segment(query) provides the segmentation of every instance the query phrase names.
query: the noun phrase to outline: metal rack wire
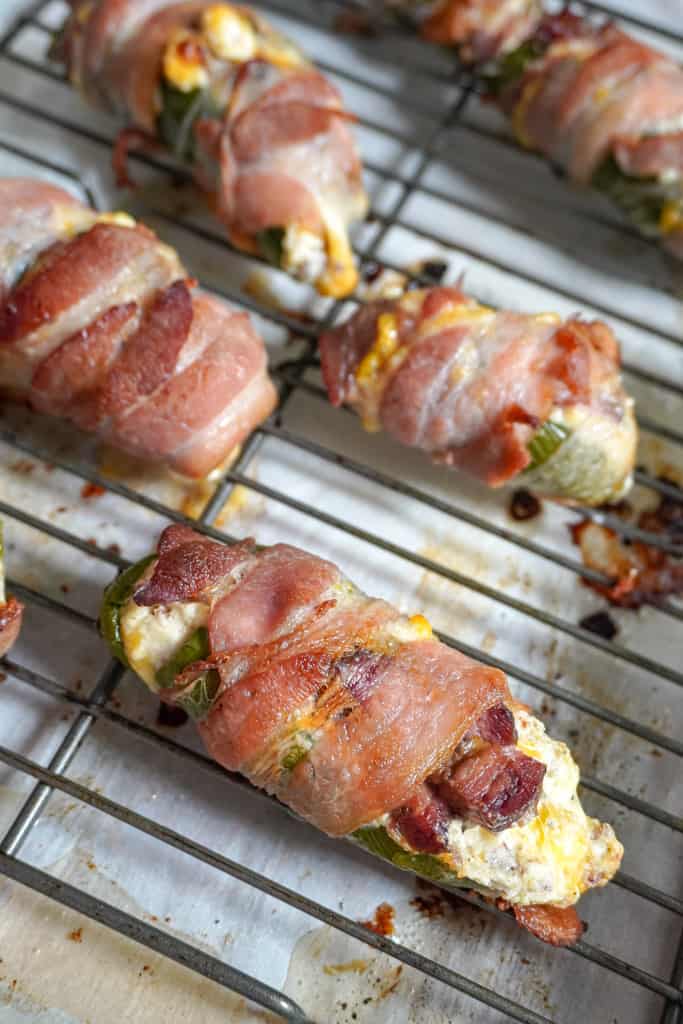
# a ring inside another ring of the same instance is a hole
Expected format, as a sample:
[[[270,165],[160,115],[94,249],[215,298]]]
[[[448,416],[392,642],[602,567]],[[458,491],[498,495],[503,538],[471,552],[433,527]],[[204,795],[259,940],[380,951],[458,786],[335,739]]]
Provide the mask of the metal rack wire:
[[[550,1019],[403,945],[369,931],[355,921],[68,778],[66,772],[99,719],[166,750],[170,757],[189,759],[224,777],[226,773],[205,757],[118,712],[110,703],[124,671],[112,660],[85,698],[60,683],[6,658],[6,667],[18,681],[79,711],[46,768],[6,747],[0,747],[0,762],[36,781],[33,790],[0,843],[0,872],[194,970],[292,1022],[307,1023],[306,1013],[289,997],[178,938],[44,872],[21,858],[21,848],[55,792],[64,793],[354,938],[516,1020],[530,1024],[548,1024]],[[307,394],[314,402],[325,398],[311,377],[317,333],[337,315],[333,305],[320,323],[305,324],[241,295],[228,296],[308,341],[302,357],[276,371],[281,391],[278,410],[245,446],[237,462],[224,474],[194,527],[221,540],[228,536],[213,523],[233,488],[239,485],[381,550],[505,606],[526,617],[674,685],[683,685],[683,672],[492,587],[253,478],[248,470],[261,445],[269,438],[368,480],[378,491],[391,490],[517,547],[592,582],[605,583],[608,579],[571,558],[468,510],[287,428],[281,414],[294,394]],[[367,266],[377,259],[387,232],[395,225],[403,226],[405,208],[416,189],[457,206],[469,207],[423,182],[426,172],[441,151],[447,131],[459,124],[466,107],[477,100],[466,72],[455,68],[452,79],[435,70],[434,77],[458,87],[456,98],[432,126],[410,175],[370,165],[370,169],[396,186],[396,197],[387,210],[372,213],[379,227],[369,245],[356,249],[360,263]],[[486,663],[499,668],[539,693],[672,754],[683,755],[683,741],[486,652],[442,634],[443,641]],[[683,925],[681,921],[680,946],[672,974],[662,978],[583,940],[569,951],[662,998],[662,1023],[677,1024],[683,1019]],[[25,30],[47,31],[42,15],[48,0],[37,0],[0,40],[0,58],[41,76],[63,81],[58,68],[17,54],[13,45]],[[583,775],[582,786],[677,834],[683,832],[682,818],[595,776]],[[78,462],[55,458],[50,452],[50,462],[73,475],[174,521],[187,521],[181,513]],[[0,499],[0,512],[119,569],[129,564],[123,556],[98,546]],[[613,884],[680,917],[683,913],[683,900],[622,871]],[[25,601],[47,609],[87,630],[96,630],[95,620],[40,592],[10,581],[10,586]],[[596,514],[626,537],[646,540],[675,555],[683,552],[673,539],[644,534],[615,517]],[[0,147],[75,180],[92,203],[94,198],[73,171],[0,139]],[[683,389],[674,382],[633,364],[625,368],[634,378],[681,396]],[[0,439],[21,453],[43,460],[48,454],[30,441],[3,430]],[[50,112],[51,122],[109,148],[109,136],[60,119]],[[33,103],[0,91],[0,103],[42,119],[48,115]],[[672,443],[683,444],[683,433],[640,417],[641,428]],[[675,496],[674,488],[639,470],[637,484]],[[665,601],[659,609],[675,623],[683,618],[681,605]],[[360,117],[360,122],[378,132],[414,144],[414,140]],[[227,245],[219,234],[184,223],[185,230]],[[602,312],[639,328],[645,324],[606,306]],[[557,294],[580,304],[584,299],[569,288],[549,287]],[[647,327],[672,347],[682,344],[677,335]],[[474,247],[459,247],[465,253],[497,266]],[[534,283],[534,276],[501,264],[501,269]],[[475,897],[464,894],[457,897],[500,914]],[[432,233],[419,231],[423,237],[447,247],[449,242]],[[329,67],[338,77],[355,80],[349,69]],[[286,13],[306,23],[307,13],[286,8]],[[269,0],[260,6],[278,12],[277,0]],[[584,8],[600,12],[600,5],[584,4]],[[597,516],[589,510],[577,510],[584,517]],[[668,32],[668,37],[683,44],[683,38]],[[486,132],[470,123],[467,131]],[[343,0],[332,0],[332,6],[343,7]],[[234,777],[235,786],[249,785]]]

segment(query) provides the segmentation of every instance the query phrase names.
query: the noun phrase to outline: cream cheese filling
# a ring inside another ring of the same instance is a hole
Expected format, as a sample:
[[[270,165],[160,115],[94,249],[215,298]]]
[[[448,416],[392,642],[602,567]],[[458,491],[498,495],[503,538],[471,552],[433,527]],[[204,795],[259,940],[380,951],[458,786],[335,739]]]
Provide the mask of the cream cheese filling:
[[[601,823],[585,814],[577,794],[579,771],[566,744],[548,737],[542,723],[527,711],[519,710],[515,712],[519,749],[545,763],[546,771],[536,813],[531,819],[495,833],[477,825],[469,825],[461,819],[453,819],[448,830],[449,851],[459,875],[491,890],[515,905],[548,904],[571,906],[588,887],[606,883],[617,868],[623,851],[610,825]]]

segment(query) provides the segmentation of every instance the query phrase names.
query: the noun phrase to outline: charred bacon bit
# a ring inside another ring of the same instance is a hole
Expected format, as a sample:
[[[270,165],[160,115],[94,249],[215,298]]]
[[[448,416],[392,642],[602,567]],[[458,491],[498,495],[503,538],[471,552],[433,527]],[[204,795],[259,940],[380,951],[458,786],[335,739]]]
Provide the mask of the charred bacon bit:
[[[395,910],[389,903],[381,903],[376,909],[371,920],[360,921],[361,925],[379,935],[386,936],[394,935],[394,926]]]
[[[196,530],[184,524],[172,524],[161,533],[157,546],[157,553],[160,557],[170,551],[185,544],[197,541],[200,537]]]
[[[417,882],[418,888],[422,890],[422,894],[415,897],[409,901],[411,906],[424,917],[431,920],[444,917],[446,912],[447,899],[446,894],[442,889],[430,885],[418,877]]]
[[[555,42],[577,38],[584,34],[586,30],[586,22],[584,18],[567,10],[565,10],[557,14],[548,14],[541,20],[533,37],[547,47]]]
[[[574,945],[581,937],[585,928],[574,907],[562,908],[550,905],[531,905],[526,907],[513,906],[515,918],[520,925],[536,937],[542,941],[558,947]]]
[[[7,653],[14,643],[20,631],[24,607],[15,597],[10,597],[7,601],[0,605],[0,657]]]
[[[584,580],[584,584],[598,592],[614,605],[636,610],[646,603],[656,604],[667,596],[683,593],[683,562],[655,547],[639,541],[623,542],[614,530],[591,521],[585,521],[570,527],[571,538],[580,548],[583,561],[586,566],[601,572],[615,582],[608,584]],[[683,490],[680,501],[666,495],[661,495],[658,506],[642,513],[637,520],[638,528],[651,533],[663,535],[675,541],[683,536]],[[615,510],[626,519],[630,510]],[[671,486],[678,486],[671,481],[663,480]]]
[[[618,634],[618,627],[608,612],[599,612],[586,616],[580,620],[579,626],[608,640],[612,640]]]
[[[501,831],[518,821],[525,813],[536,807],[546,769],[542,762],[528,756],[513,746],[490,746],[460,761],[453,769],[449,777],[440,779],[436,784],[436,792],[458,816],[493,831]]]
[[[445,260],[433,259],[426,260],[419,265],[418,270],[419,274],[434,284],[440,284],[444,277],[448,269],[448,264]]]
[[[654,509],[642,513],[639,520],[639,525],[642,529],[656,533],[666,533],[671,534],[673,538],[683,538],[683,490],[674,482],[661,475],[660,482],[680,490],[680,498],[675,499],[665,494],[660,495],[659,505]]]
[[[450,814],[444,801],[423,785],[409,802],[393,813],[391,821],[412,848],[422,853],[436,854],[447,850],[447,830]]]
[[[379,34],[379,27],[373,18],[370,12],[349,10],[343,11],[335,17],[333,27],[335,32],[344,35],[349,35],[360,36],[368,38],[376,38]]]
[[[81,489],[81,497],[85,500],[101,497],[106,493],[106,489],[102,486],[91,482],[86,482]]]
[[[156,720],[158,725],[168,727],[180,727],[188,721],[189,715],[182,708],[162,702],[160,702]]]
[[[362,280],[368,284],[373,283],[380,277],[384,270],[384,267],[379,263],[375,261],[368,261],[363,265],[362,272]]]
[[[515,490],[511,497],[509,508],[509,513],[512,519],[519,521],[526,521],[533,518],[539,514],[542,508],[540,500],[528,490],[520,488]]]

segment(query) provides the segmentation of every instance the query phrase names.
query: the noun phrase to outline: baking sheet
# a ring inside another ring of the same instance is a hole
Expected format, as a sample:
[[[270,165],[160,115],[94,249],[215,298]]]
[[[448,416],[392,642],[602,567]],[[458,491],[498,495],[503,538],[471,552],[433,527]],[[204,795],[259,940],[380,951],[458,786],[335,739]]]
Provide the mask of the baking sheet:
[[[555,181],[544,165],[496,140],[504,130],[494,114],[474,102],[441,142],[418,187],[401,209],[399,226],[368,222],[358,231],[357,245],[400,267],[434,256],[448,260],[451,281],[464,271],[466,286],[485,301],[527,310],[583,311],[608,318],[619,334],[626,363],[682,382],[680,277],[655,248],[620,231],[610,208]],[[416,883],[342,843],[332,842],[240,786],[100,719],[67,772],[74,779],[358,920],[369,919],[382,901],[395,907],[397,939],[557,1021],[650,1022],[659,1018],[663,999],[568,952],[546,949],[509,923],[460,904],[430,918],[415,906]],[[469,999],[107,817],[56,793],[20,853],[23,859],[171,932],[286,992],[319,1022],[487,1022],[505,1018]],[[242,487],[221,514],[220,526],[232,535],[299,544],[332,559],[366,590],[392,600],[405,612],[424,611],[437,628],[516,666],[675,737],[683,721],[677,686],[547,627],[515,610]],[[173,1014],[186,1021],[265,1021],[271,1019],[219,987],[16,885],[0,881],[0,1022],[154,1021]],[[325,317],[332,305],[294,284],[188,229],[215,226],[180,193],[158,188],[159,175],[135,163],[141,195],[118,194],[112,185],[106,141],[116,126],[86,108],[73,92],[25,67],[0,59],[0,138],[27,156],[0,149],[0,174],[40,174],[80,194],[78,180],[35,165],[32,155],[72,171],[103,207],[139,209],[206,286],[252,308],[273,287],[287,308]],[[574,623],[603,604],[569,572],[470,526],[270,437],[244,470],[250,478],[486,585]],[[420,151],[459,96],[456,89],[414,69],[449,70],[449,58],[416,44],[332,36],[327,30],[333,5],[279,0],[262,8],[328,68],[351,71],[355,79],[336,78],[351,108],[364,114],[359,139],[375,170],[366,174],[374,210],[389,217],[419,162]],[[506,497],[430,466],[417,454],[362,431],[356,419],[299,390],[284,408],[283,426],[574,558],[567,527],[573,515],[546,502],[542,516],[525,525],[509,520]],[[150,550],[165,519],[112,494],[84,499],[78,477],[0,443],[0,498],[42,520],[132,561]],[[682,809],[680,773],[676,758],[512,679],[514,692],[535,708],[556,736],[569,740],[585,773],[678,814]],[[680,925],[676,916],[613,885],[581,901],[590,942],[663,978],[671,974]],[[14,580],[94,618],[101,589],[116,569],[9,518],[6,523],[9,571]],[[82,694],[89,693],[108,659],[91,622],[71,623],[32,604],[13,659]],[[53,457],[100,468],[176,509],[196,510],[202,497],[166,479],[133,474],[127,462],[103,456],[74,431],[8,406],[0,425]],[[681,894],[681,835],[591,791],[582,792],[586,809],[612,822],[626,846],[624,871],[671,894]],[[0,743],[46,765],[74,717],[66,704],[42,696],[10,675],[0,687]],[[637,612],[613,612],[622,645],[679,669],[681,625],[652,607]],[[127,675],[112,702],[119,713],[199,750],[191,724],[172,731],[156,725],[157,705],[139,683]],[[681,397],[626,374],[640,414],[661,425],[683,424]],[[651,471],[683,479],[682,451],[645,432],[638,458]],[[0,831],[5,832],[32,786],[30,779],[0,766]],[[257,319],[275,363],[296,353],[297,341],[265,315]],[[15,53],[44,63],[45,34],[28,27],[15,42]],[[648,19],[671,18],[670,5],[651,3]],[[56,1],[44,13],[57,26],[65,6]],[[21,97],[22,110],[1,102],[5,94]],[[84,140],[69,125],[103,136]],[[21,5],[4,2],[4,19]]]

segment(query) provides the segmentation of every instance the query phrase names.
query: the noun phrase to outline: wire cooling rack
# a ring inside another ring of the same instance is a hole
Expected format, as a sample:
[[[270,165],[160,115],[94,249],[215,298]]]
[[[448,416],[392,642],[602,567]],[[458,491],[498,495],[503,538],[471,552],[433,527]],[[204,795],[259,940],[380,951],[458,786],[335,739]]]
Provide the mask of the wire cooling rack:
[[[674,298],[652,286],[671,272],[654,246],[641,240],[595,197],[578,196],[552,180],[539,160],[514,148],[496,117],[481,107],[472,83],[450,58],[396,33],[387,43],[358,39],[359,59],[351,67],[328,50],[326,31],[344,3],[272,2],[259,5],[303,38],[313,58],[340,83],[357,114],[373,199],[372,213],[356,238],[356,256],[369,277],[379,264],[429,284],[428,268],[407,270],[402,252],[466,256],[469,288],[491,304],[512,292],[526,296],[539,287],[555,309],[589,309],[614,323],[624,340],[626,384],[638,396],[640,428],[654,447],[672,457],[683,442],[681,343]],[[682,608],[672,600],[651,611],[666,646],[605,639],[515,586],[498,585],[434,552],[397,541],[380,518],[390,496],[423,515],[446,517],[452,528],[523,553],[571,586],[572,577],[599,583],[607,578],[583,565],[571,547],[557,540],[566,523],[593,516],[629,539],[642,538],[680,556],[674,539],[651,536],[602,511],[553,509],[557,527],[537,535],[484,508],[480,492],[454,489],[446,495],[413,472],[412,454],[380,466],[370,443],[338,444],[337,432],[352,427],[350,414],[325,407],[315,356],[315,337],[342,311],[342,305],[315,300],[296,285],[292,308],[272,307],[258,290],[226,289],[214,263],[211,273],[224,293],[281,333],[302,340],[293,359],[286,349],[275,370],[280,392],[278,410],[253,436],[216,486],[193,525],[210,536],[229,537],[218,521],[222,508],[241,490],[362,545],[376,558],[390,555],[407,575],[420,570],[434,579],[457,585],[469,600],[485,599],[500,614],[560,637],[638,687],[624,706],[563,682],[519,657],[494,657],[489,643],[470,643],[441,631],[442,640],[507,673],[573,736],[585,725],[634,740],[667,761],[673,799],[656,797],[656,784],[639,789],[628,780],[582,772],[583,793],[609,818],[625,814],[635,833],[680,855],[680,731],[662,716],[652,725],[636,699],[662,685],[674,703],[683,680],[680,661]],[[114,660],[105,666],[86,697],[61,677],[52,678],[17,660],[18,650],[2,667],[23,686],[76,713],[46,764],[0,745],[0,763],[35,784],[0,841],[0,873],[242,995],[291,1023],[312,1020],[294,998],[195,944],[38,866],[22,853],[58,793],[185,855],[459,992],[491,1014],[534,1024],[560,1018],[479,979],[470,963],[463,971],[404,942],[377,935],[351,917],[251,866],[247,858],[233,859],[69,775],[81,751],[94,742],[98,722],[137,739],[183,765],[197,765],[225,784],[227,775],[198,751],[119,708],[124,671]],[[0,107],[47,135],[39,149],[0,125],[0,167],[5,159],[36,174],[55,174],[96,207],[102,203],[87,169],[51,156],[50,132],[62,132],[75,146],[83,142],[106,164],[112,135],[105,122],[75,105],[66,112],[45,100],[50,88],[64,90],[63,73],[45,58],[49,35],[63,13],[63,4],[41,0],[30,7],[0,39],[0,68],[14,69],[16,81],[0,77]],[[668,954],[657,964],[587,940],[554,955],[572,976],[580,961],[591,964],[594,992],[617,979],[625,994],[618,1021],[681,1021],[683,967],[680,878],[622,870],[610,886],[612,908],[627,900],[621,927],[664,929]],[[19,457],[35,459],[167,521],[189,521],[175,505],[102,472],[88,460],[60,454],[28,433],[3,425],[0,441]],[[369,516],[354,520],[329,503],[262,480],[252,471],[265,445],[274,442],[303,460],[307,472],[344,480],[350,490],[361,480],[370,497]],[[124,568],[133,557],[67,529],[2,491],[0,514],[31,529],[112,570]],[[13,579],[9,586],[34,610],[45,610],[80,638],[96,631],[96,618],[44,589]],[[210,223],[162,205],[155,210],[158,230],[209,244],[213,253],[233,260],[229,246]],[[514,201],[500,202],[501,193],[453,185],[453,168],[467,162],[471,145],[480,155],[471,176],[490,174],[489,162],[516,169]],[[383,72],[387,53],[397,55],[408,86],[394,110],[382,116],[382,104],[395,98],[395,86]],[[666,48],[683,45],[683,35],[637,18],[630,25]],[[637,489],[676,497],[676,490],[653,469],[636,473]],[[288,414],[302,403],[334,424],[326,435],[296,424],[311,422]],[[496,233],[517,232],[519,259],[497,256]],[[139,158],[134,164],[155,180],[178,176],[163,163]],[[585,248],[587,272],[567,272],[573,245]],[[456,901],[473,904],[505,928],[505,916],[465,893]],[[532,235],[528,219],[539,206],[545,211],[542,231]],[[238,778],[229,778],[253,800],[269,801]],[[372,92],[380,113],[363,103],[363,90]],[[598,920],[590,920],[600,940],[610,933]],[[443,227],[449,219],[461,227],[455,239]],[[622,279],[635,265],[635,276],[626,290]],[[582,8],[597,15],[607,9],[593,3]],[[413,215],[417,195],[428,214]],[[591,260],[601,275],[599,289],[594,285]]]

